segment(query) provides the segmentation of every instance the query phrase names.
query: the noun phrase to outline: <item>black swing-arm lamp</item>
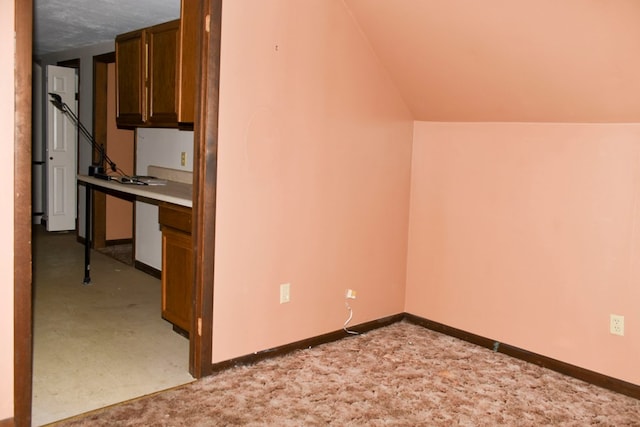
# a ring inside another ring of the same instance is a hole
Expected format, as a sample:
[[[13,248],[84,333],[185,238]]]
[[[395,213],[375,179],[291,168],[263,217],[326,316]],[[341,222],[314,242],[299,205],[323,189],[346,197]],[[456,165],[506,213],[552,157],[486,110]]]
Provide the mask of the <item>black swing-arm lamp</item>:
[[[89,175],[99,178],[109,179],[105,170],[105,161],[109,166],[112,171],[124,175],[124,173],[118,169],[116,165],[107,155],[103,145],[98,144],[94,138],[69,107],[62,99],[60,95],[55,93],[49,93],[52,99],[50,101],[55,107],[70,118],[80,131],[90,143],[94,149],[100,154],[100,160],[98,164],[92,162],[92,166],[89,167]]]

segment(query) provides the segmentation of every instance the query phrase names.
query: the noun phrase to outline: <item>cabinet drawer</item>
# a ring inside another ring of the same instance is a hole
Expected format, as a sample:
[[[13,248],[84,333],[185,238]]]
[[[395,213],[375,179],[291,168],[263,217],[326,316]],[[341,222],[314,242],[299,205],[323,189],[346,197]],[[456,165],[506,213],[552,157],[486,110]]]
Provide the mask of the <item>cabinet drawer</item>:
[[[192,229],[192,210],[193,209],[177,205],[167,204],[161,204],[159,207],[159,222],[161,226],[173,228],[184,232],[190,234]]]

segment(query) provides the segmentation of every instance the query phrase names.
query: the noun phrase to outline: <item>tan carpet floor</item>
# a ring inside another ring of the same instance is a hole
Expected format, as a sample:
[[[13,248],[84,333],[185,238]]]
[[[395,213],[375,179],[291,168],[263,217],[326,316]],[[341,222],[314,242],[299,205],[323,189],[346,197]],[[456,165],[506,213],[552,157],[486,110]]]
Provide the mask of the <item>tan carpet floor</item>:
[[[92,284],[88,286],[82,284],[84,273],[84,246],[77,242],[75,233],[48,233],[38,225],[34,230],[34,324],[32,424],[38,426],[109,405],[193,381],[188,372],[189,343],[185,338],[173,332],[172,326],[161,318],[160,281],[121,262],[92,250],[91,270]]]
[[[236,367],[182,387],[118,405],[57,424],[64,426],[412,426],[640,426],[640,401],[480,347],[403,321],[368,333],[260,362],[254,365]]]

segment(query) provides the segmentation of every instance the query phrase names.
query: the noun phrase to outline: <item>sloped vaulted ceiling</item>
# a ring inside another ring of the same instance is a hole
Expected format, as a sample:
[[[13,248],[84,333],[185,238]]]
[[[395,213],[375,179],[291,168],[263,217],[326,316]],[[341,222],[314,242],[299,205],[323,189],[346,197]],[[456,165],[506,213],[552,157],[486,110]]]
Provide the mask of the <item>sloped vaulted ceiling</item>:
[[[416,120],[432,121],[602,122],[640,122],[640,0],[344,0],[347,6],[396,84]]]
[[[343,0],[412,111],[416,120],[434,121],[608,122],[640,122],[640,0]],[[177,18],[180,0],[105,0],[97,3],[84,0],[35,0],[35,55],[113,40],[118,33]]]

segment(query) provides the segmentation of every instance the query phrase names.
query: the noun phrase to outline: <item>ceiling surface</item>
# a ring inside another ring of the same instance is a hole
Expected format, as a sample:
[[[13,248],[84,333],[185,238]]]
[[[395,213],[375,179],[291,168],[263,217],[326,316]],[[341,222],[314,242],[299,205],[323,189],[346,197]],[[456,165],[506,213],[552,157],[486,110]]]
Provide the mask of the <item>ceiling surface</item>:
[[[640,0],[344,0],[410,109],[417,120],[434,121],[608,122],[640,122]]]
[[[180,0],[99,0],[95,1],[85,0],[34,0],[34,55],[38,57],[50,53],[58,52],[115,40],[115,35],[179,18],[180,14]]]

